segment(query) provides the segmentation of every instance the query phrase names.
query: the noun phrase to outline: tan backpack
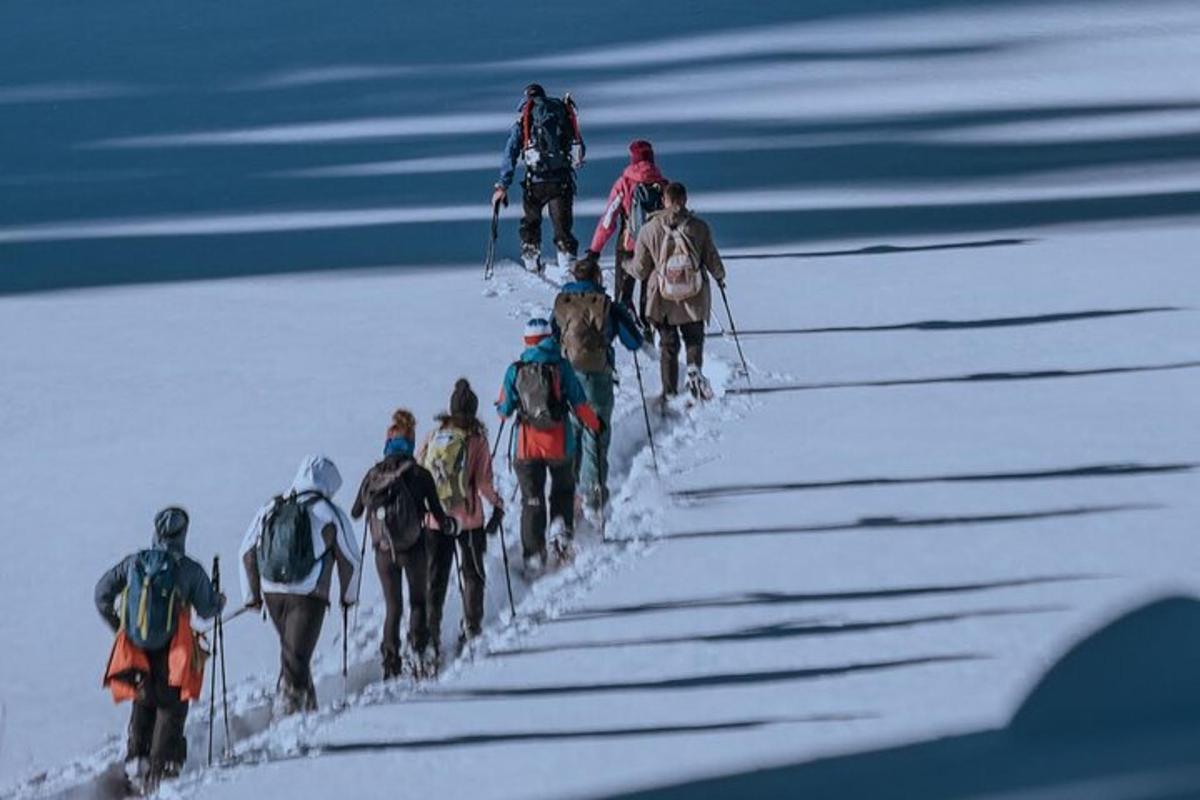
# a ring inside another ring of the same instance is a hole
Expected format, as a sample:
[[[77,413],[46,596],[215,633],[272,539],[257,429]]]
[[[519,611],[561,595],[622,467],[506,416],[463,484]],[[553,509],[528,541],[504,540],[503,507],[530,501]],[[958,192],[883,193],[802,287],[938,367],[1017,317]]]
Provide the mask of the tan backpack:
[[[673,302],[681,302],[692,299],[703,290],[703,273],[697,257],[693,251],[682,230],[683,225],[672,227],[664,224],[665,235],[660,250],[656,275],[660,296],[664,299]]]
[[[564,353],[575,369],[584,372],[603,372],[609,368],[609,343],[605,334],[610,314],[611,299],[604,291],[588,291],[579,293],[560,293],[555,302],[554,313],[560,332],[560,338]]]

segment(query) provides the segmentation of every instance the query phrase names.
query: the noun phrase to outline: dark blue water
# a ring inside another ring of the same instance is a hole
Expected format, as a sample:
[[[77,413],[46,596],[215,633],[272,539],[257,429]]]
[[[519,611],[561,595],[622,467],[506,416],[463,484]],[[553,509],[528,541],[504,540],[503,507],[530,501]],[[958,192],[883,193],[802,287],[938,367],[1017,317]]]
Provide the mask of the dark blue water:
[[[0,11],[0,230],[64,221],[486,203],[496,168],[425,174],[326,179],[277,179],[267,173],[350,163],[484,152],[500,153],[502,133],[475,133],[247,147],[95,147],[93,143],[130,137],[362,118],[513,110],[523,84],[537,79],[554,92],[599,80],[637,76],[642,67],[542,71],[462,69],[472,65],[627,43],[826,17],[866,18],[881,11],[970,5],[959,0],[818,0],[727,3],[705,0],[682,3],[609,2],[439,3],[295,1],[167,2],[9,0]],[[1063,167],[1158,163],[1200,157],[1200,137],[1180,135],[1131,137],[1079,144],[960,144],[907,141],[900,135],[862,144],[860,133],[935,132],[965,124],[1137,113],[1162,106],[1132,103],[1100,108],[1070,105],[918,115],[818,119],[795,123],[749,119],[684,127],[666,120],[627,131],[607,126],[586,132],[591,148],[620,147],[635,135],[665,141],[721,136],[751,137],[827,132],[832,139],[781,149],[671,155],[668,171],[697,191],[779,186],[841,186],[1026,175]],[[485,244],[486,222],[470,221],[262,233],[0,243],[0,294],[100,285],[312,270],[478,262]],[[1058,222],[1129,219],[1200,212],[1200,192],[1062,202],[995,202],[937,207],[857,208],[712,215],[724,248],[851,236],[887,239],[916,233],[951,239],[964,233]],[[798,62],[952,57],[1009,45],[998,42],[788,53]],[[260,85],[265,76],[344,65],[421,66],[416,72],[281,87]],[[582,197],[604,194],[622,161],[596,158],[579,174]],[[693,65],[741,64],[761,56],[695,57]],[[595,220],[583,214],[575,230],[586,241]],[[81,88],[73,96],[47,100],[47,89]],[[511,224],[501,251],[515,250]],[[589,97],[579,95],[585,123]]]

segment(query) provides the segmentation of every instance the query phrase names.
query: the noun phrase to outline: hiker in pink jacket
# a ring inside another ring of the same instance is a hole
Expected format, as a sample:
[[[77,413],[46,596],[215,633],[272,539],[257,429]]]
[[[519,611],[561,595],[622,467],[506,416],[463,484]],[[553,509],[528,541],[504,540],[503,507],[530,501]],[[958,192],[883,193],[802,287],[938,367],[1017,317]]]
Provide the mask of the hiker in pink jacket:
[[[629,145],[630,162],[612,186],[604,213],[598,222],[590,246],[584,257],[598,262],[599,255],[612,235],[622,228],[623,232],[617,243],[617,266],[614,293],[618,301],[632,308],[634,281],[620,266],[632,257],[637,234],[649,213],[662,209],[662,190],[668,182],[655,163],[651,142],[638,139]],[[643,286],[639,302],[639,319],[644,308],[646,292]]]

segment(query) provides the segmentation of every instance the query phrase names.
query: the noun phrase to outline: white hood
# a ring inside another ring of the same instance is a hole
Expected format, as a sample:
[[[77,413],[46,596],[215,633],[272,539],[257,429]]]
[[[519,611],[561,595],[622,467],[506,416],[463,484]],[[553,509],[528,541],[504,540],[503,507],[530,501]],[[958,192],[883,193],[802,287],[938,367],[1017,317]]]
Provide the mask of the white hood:
[[[292,483],[291,489],[297,493],[308,491],[316,491],[328,498],[332,499],[342,485],[343,481],[339,471],[335,464],[328,457],[321,455],[311,455],[304,458]]]

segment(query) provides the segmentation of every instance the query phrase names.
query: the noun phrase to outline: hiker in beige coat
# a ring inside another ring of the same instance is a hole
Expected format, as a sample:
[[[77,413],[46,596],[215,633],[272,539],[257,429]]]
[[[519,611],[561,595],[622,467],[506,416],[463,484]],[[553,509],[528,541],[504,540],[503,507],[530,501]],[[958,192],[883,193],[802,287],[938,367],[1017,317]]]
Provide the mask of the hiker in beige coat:
[[[724,286],[726,272],[707,224],[687,210],[687,189],[680,183],[670,183],[664,190],[664,208],[650,217],[639,233],[633,258],[624,262],[625,270],[648,286],[645,316],[660,332],[661,370],[664,399],[678,394],[678,362],[681,335],[685,345],[688,368],[688,388],[696,397],[711,398],[711,389],[702,375],[705,326],[711,314],[712,297],[711,280],[715,279],[719,286]],[[680,240],[687,251],[686,258],[677,251]]]

